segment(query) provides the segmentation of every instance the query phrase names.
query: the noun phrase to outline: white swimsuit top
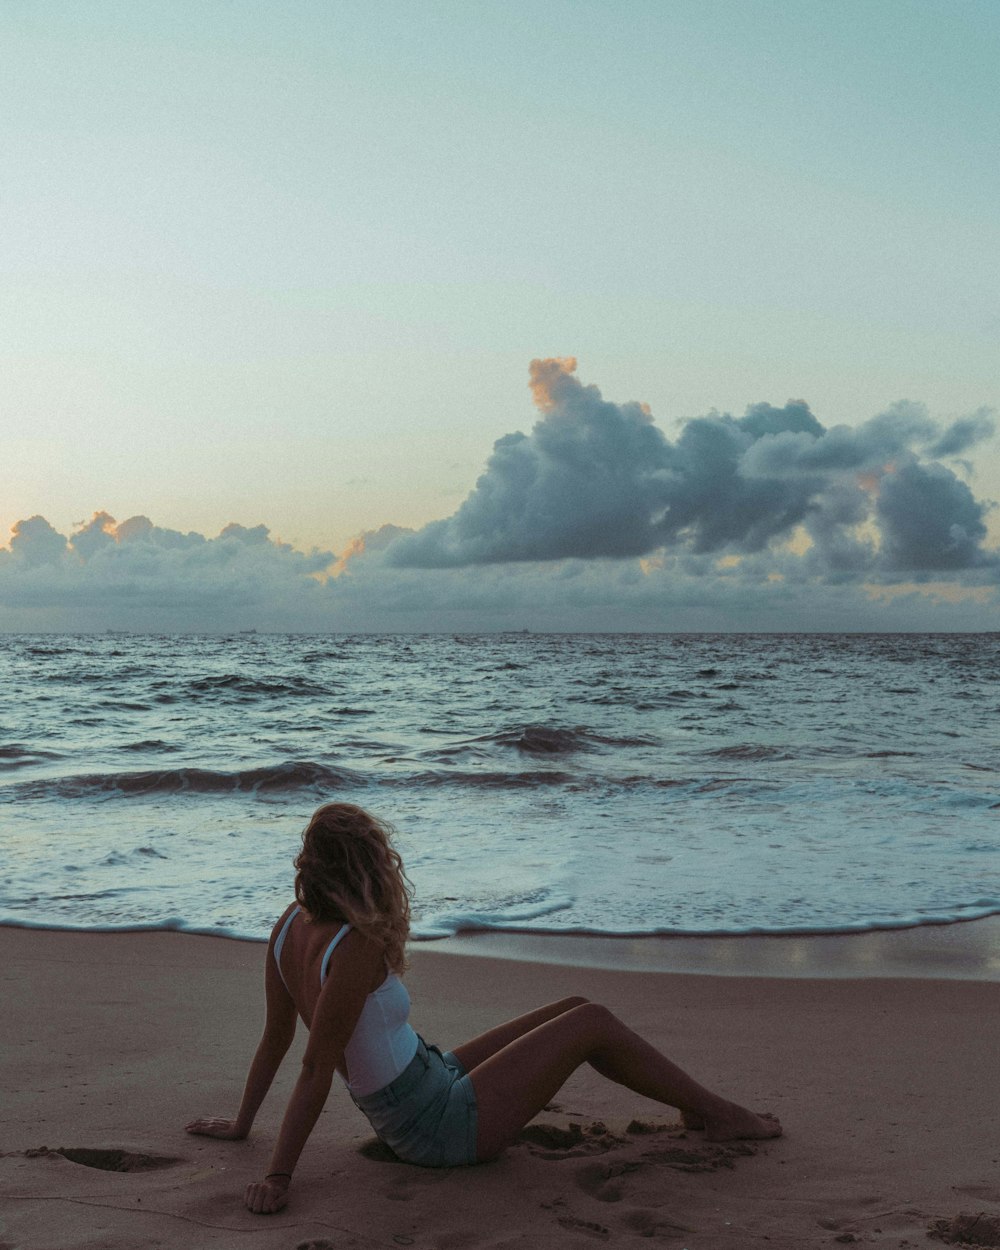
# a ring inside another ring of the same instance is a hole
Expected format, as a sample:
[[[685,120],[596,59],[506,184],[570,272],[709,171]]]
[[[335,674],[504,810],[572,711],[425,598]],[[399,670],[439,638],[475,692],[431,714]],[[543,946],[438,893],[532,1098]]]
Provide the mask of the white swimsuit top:
[[[353,1095],[361,1097],[384,1088],[403,1072],[415,1055],[418,1042],[417,1035],[408,1022],[410,999],[407,991],[397,974],[390,972],[380,986],[367,996],[364,1006],[344,1053],[350,1080],[345,1083]],[[287,988],[280,960],[285,939],[292,921],[302,908],[296,906],[288,916],[275,941],[274,954],[279,975]],[[337,945],[350,930],[350,924],[344,924],[332,939],[324,954],[320,972],[320,985],[325,981],[331,957]]]

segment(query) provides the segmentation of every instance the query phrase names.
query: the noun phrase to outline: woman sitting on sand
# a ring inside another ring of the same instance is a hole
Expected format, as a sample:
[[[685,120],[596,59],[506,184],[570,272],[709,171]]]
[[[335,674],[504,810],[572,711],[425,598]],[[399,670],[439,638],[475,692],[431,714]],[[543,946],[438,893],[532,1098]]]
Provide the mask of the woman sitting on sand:
[[[408,1023],[409,997],[400,979],[409,924],[409,896],[401,859],[391,845],[389,828],[357,806],[333,802],[318,809],[307,826],[296,862],[295,899],[273,928],[266,959],[266,1021],[235,1120],[204,1118],[187,1124],[188,1132],[228,1139],[244,1139],[292,1041],[298,1013],[311,1034],[265,1178],[247,1185],[244,1204],[253,1212],[268,1213],[283,1209],[298,1158],[327,1098],[335,1070],[381,1140],[404,1161],[428,1167],[447,1167],[490,1160],[516,1140],[523,1127],[548,1103],[574,1070],[587,1061],[602,1075],[656,1101],[678,1108],[688,1129],[704,1129],[710,1141],[775,1137],[781,1130],[776,1118],[755,1114],[706,1090],[605,1009],[580,997],[569,997],[510,1021],[446,1053],[424,1043]]]

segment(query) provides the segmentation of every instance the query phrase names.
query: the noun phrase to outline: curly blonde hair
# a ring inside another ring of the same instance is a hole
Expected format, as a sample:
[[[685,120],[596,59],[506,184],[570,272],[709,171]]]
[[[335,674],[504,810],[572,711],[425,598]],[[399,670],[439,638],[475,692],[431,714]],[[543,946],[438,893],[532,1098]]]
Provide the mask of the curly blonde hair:
[[[411,887],[403,869],[402,859],[392,844],[393,828],[358,806],[346,803],[327,803],[315,811],[303,834],[302,848],[295,860],[295,897],[311,920],[344,920],[383,947],[389,969],[398,973],[406,969],[405,946],[409,931]]]

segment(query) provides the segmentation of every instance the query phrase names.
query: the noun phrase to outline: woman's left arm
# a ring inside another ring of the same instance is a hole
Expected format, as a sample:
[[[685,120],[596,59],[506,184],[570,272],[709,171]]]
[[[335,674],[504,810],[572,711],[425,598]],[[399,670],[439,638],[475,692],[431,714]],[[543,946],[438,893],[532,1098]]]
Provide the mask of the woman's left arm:
[[[368,995],[385,977],[385,958],[383,948],[355,930],[345,938],[321,991],[311,1023],[309,1042],[303,1057],[301,1072],[292,1093],[264,1180],[248,1185],[244,1198],[245,1206],[257,1213],[270,1213],[282,1209],[287,1201],[287,1191],[300,1154],[325,1104],[335,1070],[343,1066],[344,1051],[353,1033]]]
[[[293,1040],[297,1019],[295,1007],[279,975],[273,954],[274,934],[272,933],[265,964],[266,1018],[263,1032],[248,1073],[239,1110],[235,1119],[208,1117],[196,1119],[185,1126],[188,1132],[228,1140],[238,1140],[248,1137],[256,1115]]]

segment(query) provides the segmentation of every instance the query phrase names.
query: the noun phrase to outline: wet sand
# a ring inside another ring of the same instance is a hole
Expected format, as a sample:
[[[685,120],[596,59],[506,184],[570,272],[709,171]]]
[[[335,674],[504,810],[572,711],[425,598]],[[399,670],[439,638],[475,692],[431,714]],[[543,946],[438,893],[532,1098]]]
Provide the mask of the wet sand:
[[[300,1035],[248,1142],[226,1143],[186,1135],[180,1126],[199,1114],[233,1114],[262,1020],[262,945],[171,933],[89,934],[1,928],[3,1119],[0,1165],[0,1250],[160,1247],[419,1247],[430,1250],[666,1243],[680,1248],[923,1245],[934,1222],[980,1216],[980,1231],[1000,1217],[1000,1146],[996,1094],[1000,1079],[996,922],[844,938],[627,940],[589,947],[586,940],[475,938],[415,946],[409,976],[415,1026],[429,1039],[448,1047],[509,1016],[573,992],[604,1002],[705,1083],[784,1120],[786,1137],[761,1144],[715,1146],[679,1126],[676,1115],[584,1070],[574,1076],[526,1142],[481,1168],[427,1171],[370,1157],[371,1132],[342,1089],[336,1086],[301,1160],[288,1209],[272,1217],[252,1217],[239,1203],[244,1184],[263,1172],[304,1041]]]
[[[915,926],[854,933],[716,936],[626,937],[569,936],[493,931],[464,935],[434,945],[444,952],[633,971],[679,972],[729,976],[868,978],[938,978],[1000,981],[1000,915],[969,922]]]

